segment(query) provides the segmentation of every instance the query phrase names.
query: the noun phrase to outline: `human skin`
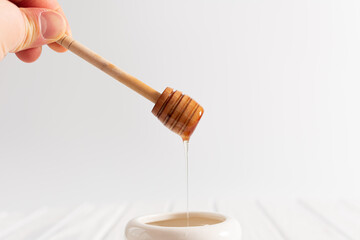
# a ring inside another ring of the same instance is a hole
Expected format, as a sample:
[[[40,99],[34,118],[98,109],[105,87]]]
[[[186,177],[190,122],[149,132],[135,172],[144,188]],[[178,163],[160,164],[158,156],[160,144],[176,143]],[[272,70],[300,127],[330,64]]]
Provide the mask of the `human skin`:
[[[52,49],[57,52],[64,52],[67,50],[56,43],[64,34],[71,35],[71,31],[63,11],[57,0],[0,0],[0,61],[9,53],[15,53],[18,58],[23,61],[28,63],[36,61],[40,57],[42,50],[42,46],[47,44]]]

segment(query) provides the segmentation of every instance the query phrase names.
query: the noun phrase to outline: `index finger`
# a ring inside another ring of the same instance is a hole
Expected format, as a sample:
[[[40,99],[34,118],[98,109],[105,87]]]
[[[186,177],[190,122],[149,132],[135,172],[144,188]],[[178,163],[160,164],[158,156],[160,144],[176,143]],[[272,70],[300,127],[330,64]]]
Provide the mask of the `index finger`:
[[[46,8],[57,11],[57,10],[61,8],[57,0],[8,0],[11,2],[20,7],[24,7],[24,8],[28,7],[39,8]]]

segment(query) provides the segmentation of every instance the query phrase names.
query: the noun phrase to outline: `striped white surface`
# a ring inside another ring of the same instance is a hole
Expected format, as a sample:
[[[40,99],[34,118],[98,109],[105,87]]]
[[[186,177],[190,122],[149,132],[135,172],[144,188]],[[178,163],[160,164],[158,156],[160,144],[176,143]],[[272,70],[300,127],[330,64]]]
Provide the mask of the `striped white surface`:
[[[218,211],[236,217],[243,227],[243,240],[322,240],[360,240],[360,202],[346,200],[328,201],[311,201],[300,199],[295,201],[265,201],[261,200],[253,201],[236,200],[220,201],[191,201],[191,210],[208,211]],[[46,207],[41,208],[29,213],[0,212],[0,240],[67,240],[71,239],[82,240],[122,240],[125,226],[131,218],[145,214],[169,211],[183,211],[185,207],[185,201],[172,202],[168,201],[149,203],[141,202],[130,203],[108,206],[97,206],[86,204],[70,209],[61,209]]]

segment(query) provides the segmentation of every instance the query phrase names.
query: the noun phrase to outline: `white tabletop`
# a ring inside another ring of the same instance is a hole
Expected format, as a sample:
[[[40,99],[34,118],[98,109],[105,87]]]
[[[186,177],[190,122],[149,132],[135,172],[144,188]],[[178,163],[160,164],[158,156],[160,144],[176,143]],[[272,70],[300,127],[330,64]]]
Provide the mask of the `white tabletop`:
[[[321,201],[312,201],[300,199],[289,201],[279,201],[259,200],[247,201],[243,200],[203,201],[191,201],[191,210],[208,211],[216,211],[233,216],[238,219],[242,226],[245,240],[301,240],[360,240],[360,202],[347,200]],[[168,211],[184,211],[185,207],[184,201],[175,202],[167,201],[150,203],[143,201],[139,202],[99,206],[86,203],[76,207],[68,209],[64,208],[44,207],[28,213],[0,211],[0,239],[13,240],[67,240],[71,239],[82,240],[116,240],[123,239],[125,225],[131,218],[145,214]]]

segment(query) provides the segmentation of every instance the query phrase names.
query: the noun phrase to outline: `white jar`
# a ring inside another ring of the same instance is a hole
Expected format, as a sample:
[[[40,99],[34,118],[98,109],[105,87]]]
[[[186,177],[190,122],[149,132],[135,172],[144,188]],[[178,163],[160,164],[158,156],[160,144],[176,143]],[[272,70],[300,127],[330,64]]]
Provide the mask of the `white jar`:
[[[241,240],[241,231],[240,224],[234,218],[217,213],[205,212],[191,212],[190,215],[192,219],[193,217],[208,218],[219,223],[209,225],[182,227],[173,227],[154,225],[148,223],[170,220],[174,220],[186,217],[186,213],[165,213],[138,217],[132,220],[126,225],[125,236],[127,240]]]

